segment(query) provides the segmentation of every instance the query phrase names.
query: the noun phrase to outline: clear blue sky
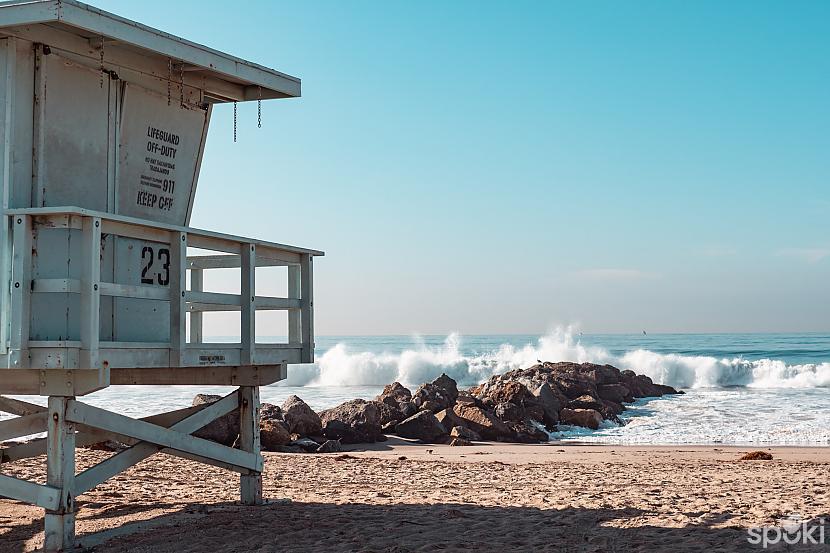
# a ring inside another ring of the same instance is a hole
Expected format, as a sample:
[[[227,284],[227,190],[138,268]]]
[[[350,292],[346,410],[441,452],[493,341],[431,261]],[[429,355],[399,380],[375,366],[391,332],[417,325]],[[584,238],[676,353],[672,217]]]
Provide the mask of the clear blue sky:
[[[256,129],[256,104],[240,108],[239,143],[232,142],[230,105],[215,109],[193,222],[195,226],[322,249],[328,254],[315,265],[318,334],[473,333],[538,333],[558,324],[579,323],[586,332],[830,331],[830,2],[717,1],[539,2],[228,2],[100,0],[98,7],[302,78],[303,98],[264,103],[263,129]]]

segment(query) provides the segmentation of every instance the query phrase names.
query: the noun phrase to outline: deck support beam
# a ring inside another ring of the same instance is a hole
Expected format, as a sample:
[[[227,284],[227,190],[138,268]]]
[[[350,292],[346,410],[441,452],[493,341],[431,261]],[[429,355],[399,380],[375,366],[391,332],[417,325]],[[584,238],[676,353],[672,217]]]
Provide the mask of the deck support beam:
[[[240,388],[239,399],[240,427],[240,448],[244,451],[254,454],[261,460],[259,418],[260,410],[259,391],[258,387],[246,386]],[[262,490],[262,471],[252,471],[251,473],[240,475],[240,488],[241,502],[246,505],[257,505],[263,503]]]
[[[75,515],[76,509],[74,484],[75,474],[75,431],[73,425],[67,418],[68,407],[73,398],[52,396],[48,399],[47,486],[61,490],[57,508],[45,512],[45,533],[44,550],[49,551],[68,551],[75,547]]]

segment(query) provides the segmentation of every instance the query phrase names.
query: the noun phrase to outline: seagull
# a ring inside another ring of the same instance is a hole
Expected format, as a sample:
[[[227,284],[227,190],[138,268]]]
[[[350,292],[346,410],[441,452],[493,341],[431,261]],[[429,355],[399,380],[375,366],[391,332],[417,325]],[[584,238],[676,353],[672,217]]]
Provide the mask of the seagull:
[[[643,335],[647,335],[647,334],[645,330],[642,331]]]

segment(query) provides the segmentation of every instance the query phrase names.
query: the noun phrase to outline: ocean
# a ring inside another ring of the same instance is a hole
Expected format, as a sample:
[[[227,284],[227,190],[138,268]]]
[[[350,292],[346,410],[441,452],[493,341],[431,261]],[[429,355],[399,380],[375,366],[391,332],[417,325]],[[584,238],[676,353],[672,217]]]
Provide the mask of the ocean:
[[[280,404],[288,395],[297,394],[318,411],[355,398],[372,399],[386,384],[397,380],[412,388],[445,372],[466,387],[512,369],[531,366],[538,360],[607,363],[650,376],[654,381],[685,390],[684,395],[638,400],[622,416],[624,427],[608,423],[598,431],[564,427],[550,436],[555,440],[628,444],[830,445],[830,334],[581,334],[571,329],[559,329],[545,335],[429,336],[317,336],[316,364],[291,366],[287,381],[261,389],[262,401]],[[142,416],[189,405],[195,393],[227,393],[230,388],[192,387],[148,388],[150,387],[113,387],[85,397],[83,401],[133,416]]]

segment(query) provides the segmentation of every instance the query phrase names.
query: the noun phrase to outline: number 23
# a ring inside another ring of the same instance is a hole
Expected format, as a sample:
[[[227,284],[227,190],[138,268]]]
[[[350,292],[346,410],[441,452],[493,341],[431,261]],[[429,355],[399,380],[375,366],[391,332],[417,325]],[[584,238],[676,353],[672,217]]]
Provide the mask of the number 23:
[[[159,285],[165,286],[169,285],[170,277],[169,266],[170,268],[170,253],[168,248],[159,248],[157,255],[158,262],[163,262],[161,272],[154,276],[147,276],[153,265],[155,257],[153,248],[149,246],[145,246],[142,250],[142,260],[144,264],[141,274],[141,284],[155,284],[156,279]]]

